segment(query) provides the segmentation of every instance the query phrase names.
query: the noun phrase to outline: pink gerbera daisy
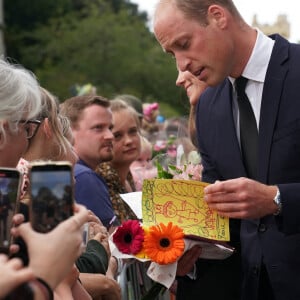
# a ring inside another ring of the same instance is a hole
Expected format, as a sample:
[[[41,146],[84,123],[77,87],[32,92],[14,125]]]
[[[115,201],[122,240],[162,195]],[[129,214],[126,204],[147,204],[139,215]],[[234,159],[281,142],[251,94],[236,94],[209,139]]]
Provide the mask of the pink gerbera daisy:
[[[124,253],[125,254],[132,254],[134,255],[138,253],[142,248],[143,243],[144,239],[144,232],[138,220],[128,220],[124,222],[123,222],[121,226],[119,226],[113,236],[113,241],[120,252]]]

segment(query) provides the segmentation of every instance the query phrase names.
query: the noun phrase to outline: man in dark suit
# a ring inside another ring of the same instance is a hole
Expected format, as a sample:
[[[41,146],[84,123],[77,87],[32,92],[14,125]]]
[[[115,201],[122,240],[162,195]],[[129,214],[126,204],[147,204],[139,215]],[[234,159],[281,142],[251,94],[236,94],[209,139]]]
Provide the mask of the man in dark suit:
[[[300,299],[300,46],[292,44],[277,35],[268,37],[245,23],[231,0],[164,0],[159,2],[154,16],[154,33],[164,50],[175,57],[177,66],[182,71],[188,70],[210,86],[201,96],[197,107],[197,120],[196,119],[198,141],[204,169],[202,180],[213,183],[205,189],[205,199],[211,208],[226,217],[243,219],[241,227],[242,264],[243,263],[242,300],[267,299],[286,300],[286,299]],[[242,122],[240,116],[242,115],[238,100],[235,80],[241,76],[247,79],[245,91],[251,106],[259,137],[255,141],[256,147],[242,147],[241,141],[244,139],[245,131],[240,132]],[[251,163],[245,161],[247,149],[253,148],[251,155],[254,156]]]

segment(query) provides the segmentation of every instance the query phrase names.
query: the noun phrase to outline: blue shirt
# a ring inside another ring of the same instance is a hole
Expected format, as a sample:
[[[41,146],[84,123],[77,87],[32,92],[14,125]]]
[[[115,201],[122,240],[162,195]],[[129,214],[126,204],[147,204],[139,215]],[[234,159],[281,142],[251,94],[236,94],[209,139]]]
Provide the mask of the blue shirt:
[[[103,178],[97,174],[80,159],[76,164],[74,170],[74,175],[76,180],[75,185],[75,198],[77,203],[84,205],[89,209],[100,219],[104,226],[109,227],[110,223],[114,216],[114,213],[109,195],[108,188]]]

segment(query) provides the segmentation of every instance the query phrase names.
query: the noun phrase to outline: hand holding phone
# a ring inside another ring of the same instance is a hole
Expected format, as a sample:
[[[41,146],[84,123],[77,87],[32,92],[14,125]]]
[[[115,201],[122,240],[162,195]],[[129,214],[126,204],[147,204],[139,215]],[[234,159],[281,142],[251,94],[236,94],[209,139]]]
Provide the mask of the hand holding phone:
[[[31,224],[34,230],[40,232],[45,233],[50,231],[54,228],[61,222],[73,215],[73,207],[74,203],[73,190],[73,176],[72,165],[68,162],[60,161],[62,162],[54,162],[38,162],[32,164],[30,172],[30,195],[31,199],[30,204],[30,218]]]

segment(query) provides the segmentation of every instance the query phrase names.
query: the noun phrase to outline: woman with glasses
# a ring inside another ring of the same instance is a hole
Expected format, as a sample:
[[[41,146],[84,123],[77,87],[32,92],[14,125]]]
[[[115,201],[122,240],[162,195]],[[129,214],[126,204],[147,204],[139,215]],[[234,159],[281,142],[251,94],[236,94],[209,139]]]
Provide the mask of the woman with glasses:
[[[34,134],[38,126],[34,121],[41,108],[41,99],[40,90],[37,81],[31,73],[20,67],[11,65],[3,60],[0,60],[0,167],[16,167],[19,159],[26,150],[29,144],[29,140]]]
[[[21,197],[22,203],[28,204],[29,200],[29,196],[27,192],[29,184],[28,179],[28,172],[29,162],[37,160],[54,160],[52,161],[67,160],[75,164],[77,157],[73,150],[72,146],[68,140],[63,134],[63,129],[64,117],[59,115],[58,110],[58,103],[56,98],[44,88],[40,87],[42,103],[41,109],[38,113],[35,119],[30,120],[26,122],[27,130],[27,138],[30,139],[30,143],[21,159],[19,161],[17,167],[23,176],[23,181],[21,191]],[[28,215],[27,208],[23,205],[25,217]]]
[[[75,164],[78,158],[72,147],[73,141],[73,136],[69,121],[67,118],[59,113],[59,105],[56,97],[47,90],[41,87],[42,103],[42,109],[37,118],[40,124],[30,141],[30,144],[26,152],[20,161],[18,167],[23,174],[26,181],[29,163],[36,160],[48,160],[57,161],[61,160],[68,161]],[[70,292],[73,298],[82,300],[86,299],[86,295],[83,294],[82,287],[87,287],[87,291],[92,294],[104,294],[104,286],[110,286],[110,280],[104,275],[107,269],[110,256],[110,250],[106,249],[106,241],[108,246],[108,236],[103,236],[100,232],[107,229],[101,224],[92,222],[90,232],[93,231],[94,235],[87,243],[86,251],[76,260],[77,272],[73,271],[68,275],[69,280],[66,280],[58,286],[54,292],[56,299],[65,299]],[[28,203],[29,195],[25,192],[29,183],[27,180],[27,185],[23,186],[25,191],[22,202]],[[83,285],[76,282],[79,277]],[[73,276],[74,272],[76,276]]]
[[[41,160],[51,160],[55,161],[64,160],[68,160],[72,163],[77,162],[77,157],[73,150],[71,143],[63,133],[63,129],[67,130],[69,129],[62,126],[67,126],[66,121],[59,113],[59,105],[57,99],[50,92],[43,88],[41,88],[42,104],[42,109],[38,114],[35,120],[31,120],[30,124],[32,127],[30,145],[23,157],[26,161]]]

